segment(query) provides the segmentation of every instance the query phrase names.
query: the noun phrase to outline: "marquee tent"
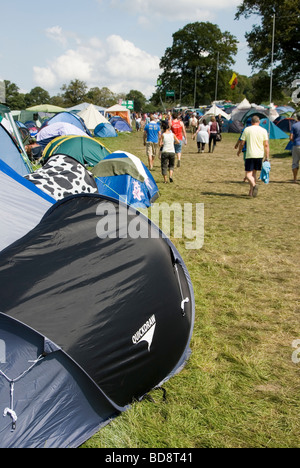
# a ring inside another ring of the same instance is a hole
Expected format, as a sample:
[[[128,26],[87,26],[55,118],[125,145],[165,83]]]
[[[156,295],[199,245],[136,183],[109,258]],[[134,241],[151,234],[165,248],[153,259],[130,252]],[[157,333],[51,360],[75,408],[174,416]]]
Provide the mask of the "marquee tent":
[[[108,113],[110,117],[115,116],[117,116],[122,117],[131,127],[130,111],[124,106],[119,105],[115,105],[105,110],[105,117],[108,117]]]
[[[0,254],[0,324],[1,330],[0,353],[0,406],[5,417],[0,418],[0,436],[2,448],[77,447],[132,403],[169,379],[182,369],[190,354],[190,342],[194,325],[195,305],[192,284],[184,262],[172,243],[150,220],[129,206],[100,195],[73,196],[56,203],[35,228]]]

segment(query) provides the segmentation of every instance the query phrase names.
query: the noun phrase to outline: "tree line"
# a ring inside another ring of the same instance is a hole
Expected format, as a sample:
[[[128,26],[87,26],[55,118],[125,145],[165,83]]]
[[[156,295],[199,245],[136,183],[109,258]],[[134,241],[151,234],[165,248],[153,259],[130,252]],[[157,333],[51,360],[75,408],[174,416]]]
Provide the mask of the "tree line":
[[[5,80],[6,92],[6,100],[11,109],[21,109],[43,103],[48,103],[64,107],[71,107],[81,102],[89,102],[107,108],[119,101],[119,99],[134,100],[135,111],[151,112],[159,107],[178,105],[192,107],[208,105],[215,99],[231,101],[235,103],[240,102],[245,98],[257,104],[269,103],[270,93],[270,69],[272,64],[272,99],[278,104],[286,104],[290,102],[292,82],[299,77],[300,50],[299,39],[300,35],[299,0],[245,0],[238,6],[235,19],[238,21],[241,17],[257,16],[257,23],[245,35],[250,51],[248,61],[254,73],[249,77],[239,73],[237,86],[232,89],[229,84],[234,68],[235,58],[238,48],[238,41],[231,32],[223,31],[216,25],[209,22],[197,22],[188,24],[173,34],[173,43],[166,50],[160,61],[161,74],[158,78],[155,91],[149,101],[140,90],[131,90],[127,93],[115,94],[108,87],[88,89],[86,83],[77,79],[63,85],[59,94],[51,97],[47,91],[40,87],[36,87],[26,94],[19,93],[18,85]]]

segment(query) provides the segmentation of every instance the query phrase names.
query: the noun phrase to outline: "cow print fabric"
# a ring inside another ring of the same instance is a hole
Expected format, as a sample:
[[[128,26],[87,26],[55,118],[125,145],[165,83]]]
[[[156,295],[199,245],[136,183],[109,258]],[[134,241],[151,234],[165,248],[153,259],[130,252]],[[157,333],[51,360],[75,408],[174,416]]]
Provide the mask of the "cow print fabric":
[[[56,200],[59,200],[72,195],[81,194],[87,194],[98,193],[97,185],[92,175],[79,162],[72,158],[64,155],[56,155],[51,157],[43,167],[30,174],[26,175],[25,178],[29,180],[46,193]]]

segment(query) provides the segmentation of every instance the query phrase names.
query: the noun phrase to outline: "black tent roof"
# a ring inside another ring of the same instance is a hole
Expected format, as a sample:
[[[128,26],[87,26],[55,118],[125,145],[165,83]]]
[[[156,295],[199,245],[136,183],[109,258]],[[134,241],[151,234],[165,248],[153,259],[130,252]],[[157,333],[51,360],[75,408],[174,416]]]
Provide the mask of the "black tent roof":
[[[93,382],[115,411],[122,411],[135,399],[139,398],[178,371],[187,359],[194,320],[194,297],[190,278],[180,255],[173,245],[151,221],[139,212],[115,200],[96,195],[80,195],[65,199],[55,204],[37,227],[23,238],[2,252],[0,256],[0,312],[16,320],[48,339],[64,352]],[[142,234],[136,238],[129,233],[133,226]]]

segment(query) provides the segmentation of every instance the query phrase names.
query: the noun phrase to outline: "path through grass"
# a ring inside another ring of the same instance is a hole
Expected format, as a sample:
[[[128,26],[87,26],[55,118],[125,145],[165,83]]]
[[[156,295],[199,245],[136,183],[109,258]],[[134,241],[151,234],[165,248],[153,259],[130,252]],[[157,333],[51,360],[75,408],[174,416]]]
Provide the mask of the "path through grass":
[[[248,185],[243,182],[244,173],[242,160],[237,157],[234,148],[238,135],[225,134],[214,154],[196,154],[196,144],[189,135],[188,146],[184,148],[181,168],[175,170],[174,184],[163,185],[158,159],[153,173],[160,190],[159,203],[205,203],[205,243],[201,250],[186,250],[184,239],[172,239],[184,259],[193,281],[196,303],[196,320],[192,343],[192,355],[184,370],[164,385],[167,392],[167,402],[163,401],[161,393],[157,390],[151,393],[153,400],[133,404],[131,408],[85,443],[83,447],[138,448],[262,447],[299,447],[299,393],[300,363],[292,362],[293,340],[300,339],[299,270],[299,185],[292,184],[291,155],[284,151],[287,141],[271,142],[271,172],[269,185],[260,183],[258,198],[248,199]],[[131,152],[146,162],[141,132],[102,141],[113,151],[117,149]]]

